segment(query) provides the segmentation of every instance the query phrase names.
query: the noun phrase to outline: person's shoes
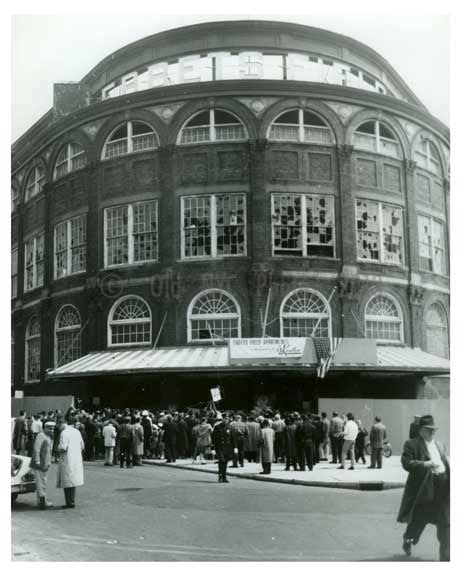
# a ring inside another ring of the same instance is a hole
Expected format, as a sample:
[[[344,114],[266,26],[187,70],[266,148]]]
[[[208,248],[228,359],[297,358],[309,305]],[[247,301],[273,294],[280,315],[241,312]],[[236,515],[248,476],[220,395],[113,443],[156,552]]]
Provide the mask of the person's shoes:
[[[348,468],[348,470],[354,470],[355,468],[351,466],[351,467]]]
[[[240,467],[244,467],[244,464],[240,464]]]
[[[331,461],[330,460],[329,464],[337,464],[337,461],[333,461],[335,460]]]
[[[411,556],[411,552],[412,540],[407,538],[404,538],[402,547],[403,549],[403,550],[407,556]]]
[[[223,478],[222,481],[224,483],[229,483],[229,480],[227,478]]]
[[[104,463],[104,466],[110,466],[112,465],[108,463]]]
[[[74,508],[75,508],[75,504],[66,504],[60,507],[63,509]]]
[[[373,466],[368,466],[367,469],[375,469],[375,467]]]
[[[338,469],[344,469],[344,465],[343,467],[342,465],[337,468]]]
[[[238,465],[231,465],[233,466],[229,466],[232,468],[238,468]]]
[[[285,471],[289,471],[291,469],[287,467],[283,470]]]
[[[218,481],[219,483],[223,482],[223,480],[221,476],[218,477]]]

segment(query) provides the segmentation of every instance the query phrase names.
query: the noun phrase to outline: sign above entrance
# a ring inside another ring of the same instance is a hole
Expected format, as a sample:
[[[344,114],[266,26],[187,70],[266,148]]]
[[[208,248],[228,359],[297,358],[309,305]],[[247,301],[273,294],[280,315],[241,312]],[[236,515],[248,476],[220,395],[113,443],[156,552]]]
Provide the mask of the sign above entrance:
[[[238,339],[230,339],[229,344],[229,356],[230,360],[266,359],[289,359],[291,358],[298,359],[303,356],[306,344],[306,338],[262,338],[258,339],[252,338],[240,338]]]

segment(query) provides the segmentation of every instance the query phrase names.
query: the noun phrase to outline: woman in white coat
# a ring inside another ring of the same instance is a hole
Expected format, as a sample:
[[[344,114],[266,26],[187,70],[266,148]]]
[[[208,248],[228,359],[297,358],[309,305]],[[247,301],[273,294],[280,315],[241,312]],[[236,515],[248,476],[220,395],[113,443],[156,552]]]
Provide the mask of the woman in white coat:
[[[73,425],[75,421],[74,413],[68,412],[66,419],[67,423],[61,433],[59,443],[58,450],[60,454],[60,459],[57,478],[57,488],[64,488],[64,494],[66,503],[62,508],[74,508],[76,487],[84,484],[83,464],[82,453],[84,449],[84,443],[81,434]]]

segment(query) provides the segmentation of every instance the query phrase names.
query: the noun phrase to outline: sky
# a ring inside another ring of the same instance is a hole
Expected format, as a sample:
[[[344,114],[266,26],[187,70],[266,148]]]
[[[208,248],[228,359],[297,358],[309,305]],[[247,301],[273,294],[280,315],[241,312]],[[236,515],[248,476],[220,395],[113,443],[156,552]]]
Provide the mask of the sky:
[[[52,107],[54,82],[80,81],[87,72],[106,56],[129,43],[154,33],[173,28],[206,21],[245,19],[283,20],[326,29],[349,36],[366,44],[382,55],[396,70],[432,114],[445,123],[449,124],[449,41],[450,24],[448,15],[414,14],[411,18],[374,14],[326,14],[268,14],[262,12],[255,14],[211,14],[168,15],[138,14],[126,15],[106,14],[12,15],[11,41],[12,53],[12,108],[11,141],[15,140]]]

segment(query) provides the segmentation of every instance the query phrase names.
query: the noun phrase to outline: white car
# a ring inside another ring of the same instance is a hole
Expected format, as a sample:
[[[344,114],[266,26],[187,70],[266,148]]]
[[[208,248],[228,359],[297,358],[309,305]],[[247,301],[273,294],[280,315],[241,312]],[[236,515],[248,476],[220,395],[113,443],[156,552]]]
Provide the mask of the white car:
[[[30,467],[31,458],[21,455],[11,455],[11,501],[14,502],[20,494],[35,492],[36,486],[34,473]]]

